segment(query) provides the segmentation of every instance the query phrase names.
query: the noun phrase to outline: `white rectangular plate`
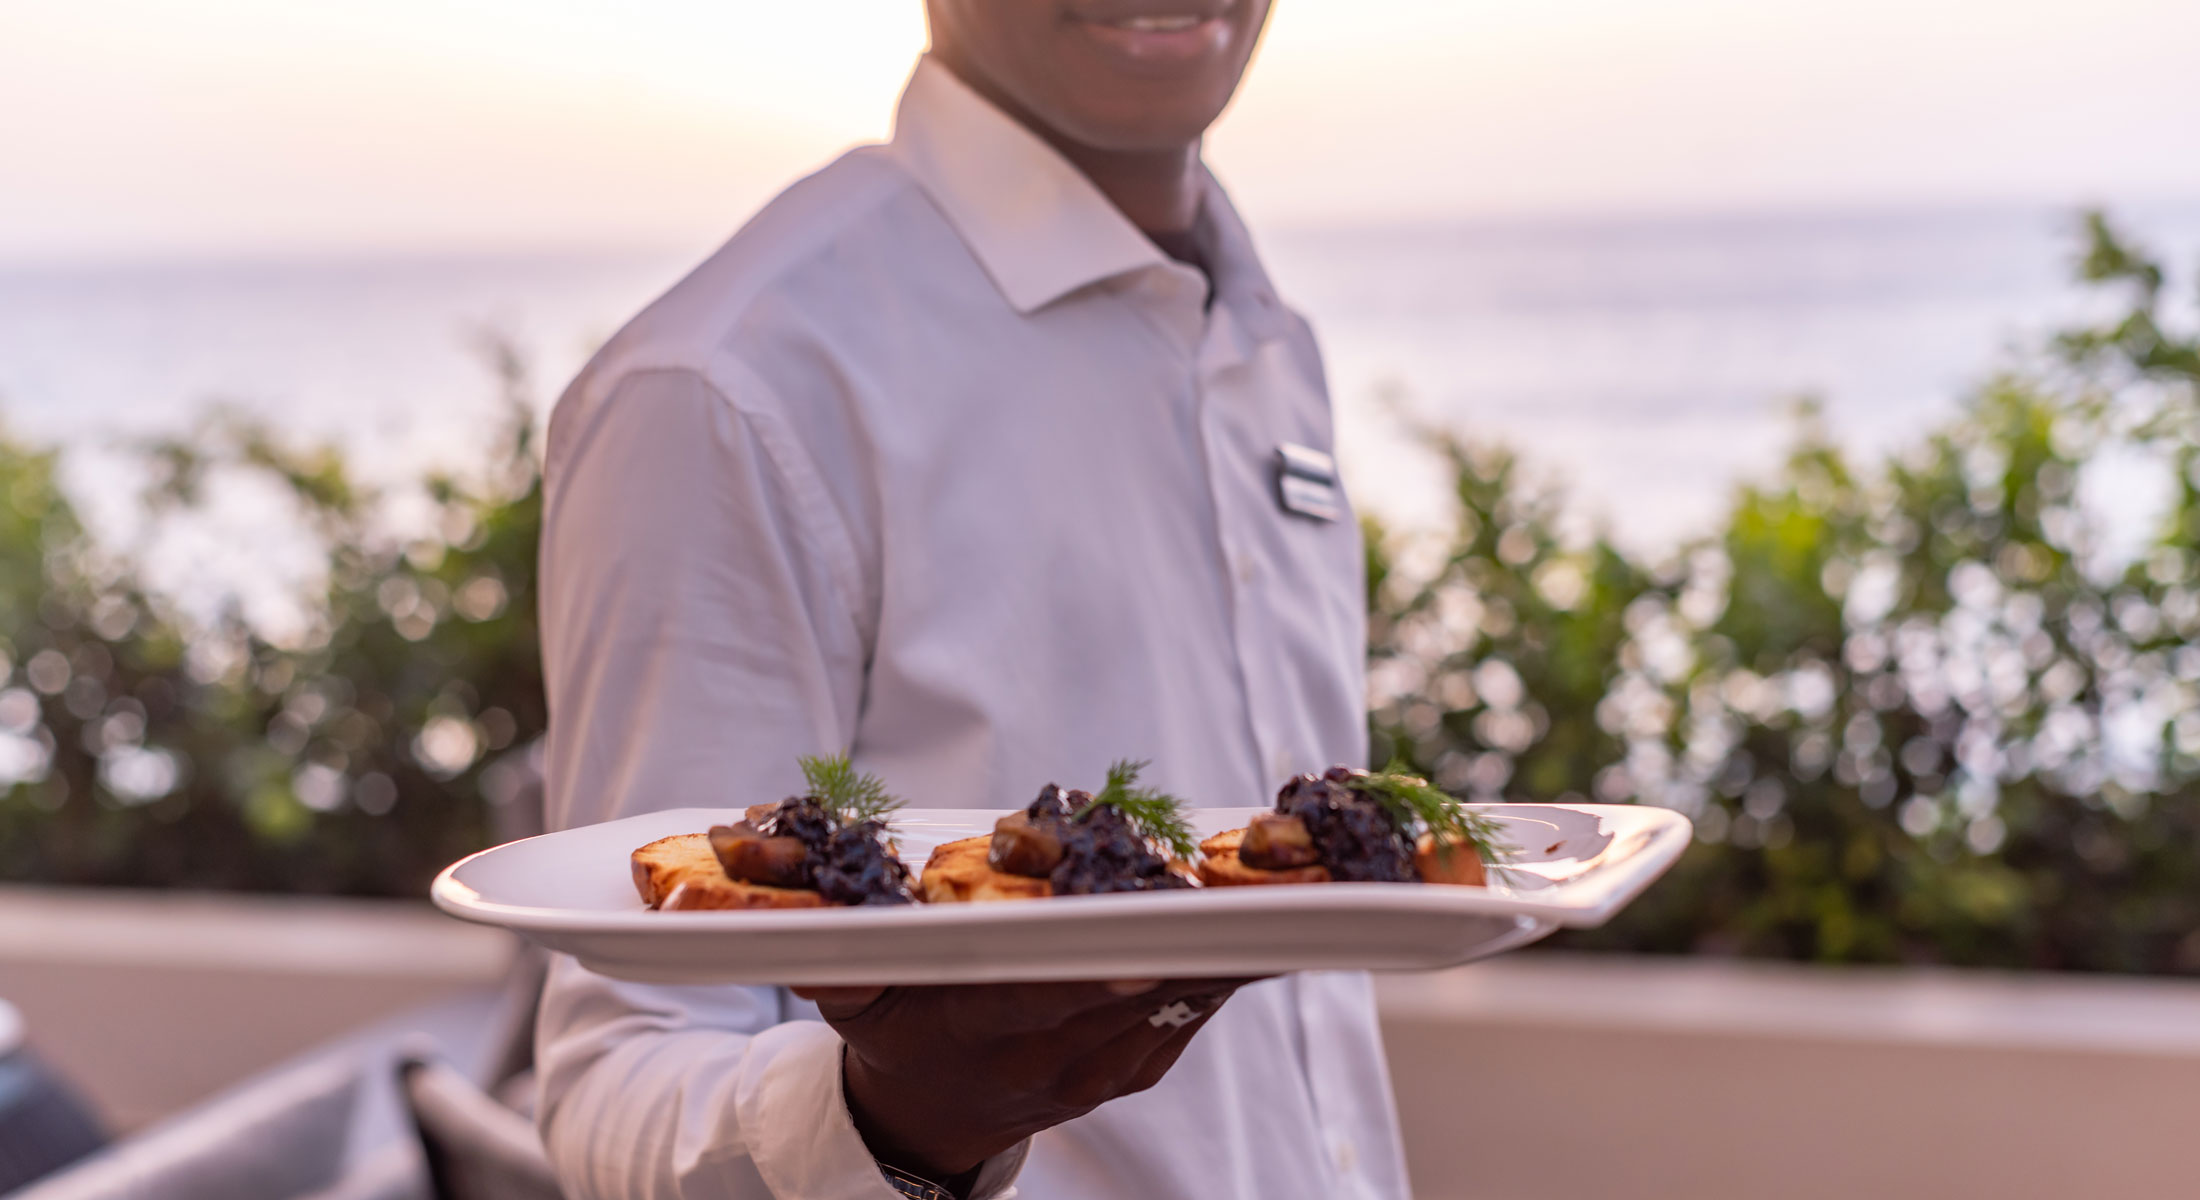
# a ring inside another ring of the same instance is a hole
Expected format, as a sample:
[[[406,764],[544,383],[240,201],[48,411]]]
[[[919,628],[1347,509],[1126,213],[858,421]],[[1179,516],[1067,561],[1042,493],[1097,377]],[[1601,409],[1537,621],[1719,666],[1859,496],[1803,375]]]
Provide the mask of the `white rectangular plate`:
[[[1607,921],[1671,865],[1691,840],[1690,823],[1673,811],[1653,807],[1586,805],[1490,805],[1519,852],[1487,887],[1376,883],[1263,886],[960,904],[726,912],[657,912],[644,909],[632,884],[629,854],[648,841],[738,819],[739,813],[712,809],[667,810],[518,841],[479,852],[442,871],[431,889],[435,904],[461,919],[504,927],[607,975],[646,982],[847,985],[1260,975],[1314,969],[1433,969],[1469,962],[1532,942],[1561,927],[1594,927]],[[1000,811],[904,810],[893,821],[902,857],[915,872],[940,842],[989,832]],[[1201,836],[1242,826],[1262,808],[1210,808],[1190,813]]]

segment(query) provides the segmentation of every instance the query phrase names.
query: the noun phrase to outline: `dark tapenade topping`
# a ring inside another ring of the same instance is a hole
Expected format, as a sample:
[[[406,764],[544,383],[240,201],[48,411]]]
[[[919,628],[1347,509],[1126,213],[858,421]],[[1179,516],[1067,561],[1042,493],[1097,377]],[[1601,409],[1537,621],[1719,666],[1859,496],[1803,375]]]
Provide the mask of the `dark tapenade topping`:
[[[1054,821],[1067,821],[1078,809],[1091,802],[1092,796],[1085,791],[1074,789],[1065,791],[1051,781],[1041,789],[1034,801],[1023,810],[1026,816],[1035,822]]]
[[[1426,833],[1438,847],[1456,847],[1485,861],[1502,861],[1513,849],[1502,841],[1502,824],[1420,779],[1397,766],[1379,773],[1343,767],[1295,777],[1278,794],[1273,824],[1249,827],[1239,851],[1246,864],[1270,870],[1306,864],[1298,830],[1334,880],[1404,882],[1422,878],[1416,863],[1417,841]]]
[[[1170,871],[1168,861],[1156,854],[1128,819],[1113,807],[1088,808],[1066,826],[1062,859],[1048,877],[1056,895],[1164,890],[1191,886],[1187,881]]]
[[[997,822],[989,850],[989,862],[997,871],[1048,880],[1056,895],[1158,890],[1191,886],[1169,869],[1169,860],[1156,850],[1156,840],[1180,842],[1187,838],[1173,798],[1134,785],[1142,764],[1123,762],[1110,768],[1108,785],[1099,796],[1049,783],[1031,804]]]
[[[838,829],[827,840],[823,864],[816,873],[817,888],[830,903],[846,905],[890,905],[911,903],[907,869],[887,851],[883,841],[885,827],[878,821],[867,821]]]
[[[822,800],[816,796],[787,797],[758,825],[765,835],[796,838],[821,853],[823,844],[838,827],[838,822],[826,809]]]
[[[1419,880],[1413,864],[1412,845],[1406,833],[1380,802],[1349,785],[1357,777],[1367,773],[1336,766],[1319,775],[1305,774],[1290,780],[1277,795],[1276,812],[1303,822],[1318,858],[1334,879],[1345,881],[1410,882]]]
[[[830,903],[845,905],[911,904],[906,870],[886,848],[883,816],[899,806],[874,777],[857,773],[844,756],[801,760],[812,794],[786,798],[775,806],[752,806],[742,823],[711,828],[708,838],[721,865],[730,878],[764,885],[818,890]]]

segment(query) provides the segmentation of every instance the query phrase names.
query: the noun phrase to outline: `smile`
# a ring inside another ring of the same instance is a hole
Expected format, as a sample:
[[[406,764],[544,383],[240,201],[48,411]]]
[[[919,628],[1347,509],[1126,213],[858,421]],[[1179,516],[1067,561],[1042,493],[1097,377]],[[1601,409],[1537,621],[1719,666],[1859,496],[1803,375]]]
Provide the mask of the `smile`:
[[[1201,4],[1194,0],[1130,0],[1114,3],[1099,0],[1074,13],[1073,23],[1122,58],[1154,69],[1207,61],[1224,50],[1232,40],[1229,18],[1230,4]]]
[[[1152,33],[1183,32],[1194,28],[1210,18],[1193,15],[1141,16],[1127,17],[1098,23],[1135,32]]]

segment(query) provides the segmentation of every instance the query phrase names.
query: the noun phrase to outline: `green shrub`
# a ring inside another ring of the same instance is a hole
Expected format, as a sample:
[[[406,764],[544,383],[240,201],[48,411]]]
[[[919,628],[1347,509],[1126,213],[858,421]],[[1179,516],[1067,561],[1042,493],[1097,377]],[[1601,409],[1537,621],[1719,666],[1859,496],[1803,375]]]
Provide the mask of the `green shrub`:
[[[1609,928],[1559,940],[1578,947],[1732,954],[1839,962],[1929,962],[2066,969],[2200,973],[2200,574],[2200,340],[2163,328],[2161,271],[2091,218],[2085,278],[2129,293],[2122,318],[2057,338],[2058,363],[1988,383],[1945,428],[1902,455],[1860,466],[1830,444],[1806,409],[1800,441],[1774,478],[1740,487],[1719,533],[1658,564],[1640,564],[1605,542],[1570,548],[1556,534],[1557,506],[1519,487],[1509,456],[1431,433],[1456,476],[1459,520],[1440,552],[1371,530],[1373,723],[1379,749],[1395,749],[1446,785],[1490,799],[1640,801],[1670,806],[1694,817],[1700,839],[1676,870]],[[2076,500],[2084,472],[2155,462],[2177,479],[2165,526],[2135,562],[2121,565]],[[1391,565],[1393,557],[1441,563],[1417,574]]]
[[[0,702],[0,773],[16,780],[0,797],[0,878],[65,883],[419,896],[442,865],[491,841],[495,810],[533,782],[526,756],[545,726],[533,583],[541,504],[532,407],[520,361],[502,345],[490,347],[503,390],[504,429],[478,475],[422,481],[431,535],[402,542],[382,532],[383,498],[359,486],[336,449],[289,447],[253,421],[219,414],[191,434],[144,447],[155,521],[197,513],[212,479],[243,476],[276,486],[326,554],[326,588],[305,606],[311,617],[303,634],[277,644],[238,616],[191,622],[140,581],[133,563],[108,561],[87,541],[52,478],[52,454],[0,442],[0,621],[15,668]]]

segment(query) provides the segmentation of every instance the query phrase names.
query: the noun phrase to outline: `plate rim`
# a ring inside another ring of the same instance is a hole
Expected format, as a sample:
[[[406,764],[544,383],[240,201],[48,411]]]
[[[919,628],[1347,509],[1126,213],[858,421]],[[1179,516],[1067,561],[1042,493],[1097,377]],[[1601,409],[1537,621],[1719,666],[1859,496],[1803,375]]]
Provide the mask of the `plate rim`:
[[[1155,911],[1156,905],[1184,909],[1187,914],[1218,906],[1288,913],[1300,909],[1446,913],[1481,916],[1519,915],[1550,921],[1567,928],[1592,928],[1606,923],[1668,869],[1692,841],[1692,822],[1678,811],[1651,805],[1507,802],[1468,805],[1475,810],[1547,810],[1648,815],[1649,826],[1632,831],[1628,845],[1607,847],[1571,879],[1555,883],[1547,897],[1475,887],[1356,882],[1055,897],[1042,906],[1001,902],[814,909],[662,913],[642,908],[612,911],[521,905],[490,899],[457,877],[472,863],[525,844],[625,823],[660,822],[685,812],[721,817],[733,809],[694,806],[651,811],[514,840],[470,853],[439,871],[428,891],[435,906],[457,919],[525,932],[590,935],[644,933],[653,938],[715,937],[742,931],[790,933],[857,928],[869,930],[911,923],[937,928],[1035,921],[1070,922],[1101,920],[1125,911]],[[906,809],[903,815],[992,813],[984,809]],[[1256,806],[1193,810],[1197,812],[1265,811]]]

